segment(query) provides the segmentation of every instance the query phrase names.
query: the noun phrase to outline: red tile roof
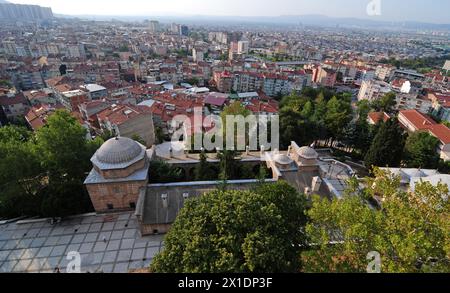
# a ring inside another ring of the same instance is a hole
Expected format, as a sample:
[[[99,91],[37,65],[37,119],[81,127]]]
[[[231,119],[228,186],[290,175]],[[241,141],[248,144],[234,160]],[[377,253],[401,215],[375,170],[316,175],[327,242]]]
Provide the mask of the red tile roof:
[[[28,102],[23,93],[18,93],[20,94],[17,94],[13,97],[4,96],[0,96],[0,106],[8,106],[20,104],[28,104]]]
[[[375,124],[378,124],[382,119],[385,122],[389,120],[390,118],[390,117],[387,113],[383,112],[372,112],[368,114],[369,119]]]
[[[447,126],[437,123],[432,119],[426,115],[421,113],[416,110],[403,110],[405,111],[400,111],[400,115],[404,117],[419,131],[427,131],[433,135],[437,138],[444,144],[450,144],[450,130]]]

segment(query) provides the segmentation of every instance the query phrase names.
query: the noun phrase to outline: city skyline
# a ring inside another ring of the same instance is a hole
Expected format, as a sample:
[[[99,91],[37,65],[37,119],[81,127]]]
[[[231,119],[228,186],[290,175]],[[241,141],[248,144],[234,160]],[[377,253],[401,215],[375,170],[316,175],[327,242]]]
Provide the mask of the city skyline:
[[[127,6],[123,7],[123,2],[115,0],[109,1],[106,7],[103,1],[96,1],[80,0],[76,2],[63,0],[58,1],[48,0],[15,0],[8,2],[19,4],[32,4],[51,7],[55,14],[78,15],[121,16],[184,16],[200,15],[207,16],[227,16],[270,17],[293,15],[323,15],[332,17],[347,18],[347,17],[386,21],[415,21],[446,24],[450,24],[450,17],[447,12],[450,8],[450,2],[443,0],[433,1],[433,5],[424,0],[408,0],[381,1],[381,15],[371,16],[367,14],[367,7],[371,0],[339,0],[325,1],[297,0],[280,0],[276,7],[265,1],[248,0],[244,2],[236,0],[219,0],[215,1],[199,0],[172,0],[161,2],[151,1],[145,6],[138,0],[129,0]]]

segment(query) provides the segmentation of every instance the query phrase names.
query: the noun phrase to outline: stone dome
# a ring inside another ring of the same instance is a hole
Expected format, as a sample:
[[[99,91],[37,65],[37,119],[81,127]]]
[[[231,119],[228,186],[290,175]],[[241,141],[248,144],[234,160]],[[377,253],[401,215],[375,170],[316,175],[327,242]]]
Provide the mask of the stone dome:
[[[303,158],[309,160],[313,159],[317,159],[318,158],[318,154],[313,148],[304,146],[306,147],[301,147],[299,150],[298,155]]]
[[[144,147],[135,141],[131,139],[123,137],[117,137],[109,140],[102,145],[94,156],[95,160],[101,164],[112,165],[121,165],[134,162],[143,158],[143,154],[145,153],[145,147]]]
[[[274,161],[279,164],[282,165],[289,165],[293,163],[293,161],[289,156],[282,154],[278,154],[274,156]]]

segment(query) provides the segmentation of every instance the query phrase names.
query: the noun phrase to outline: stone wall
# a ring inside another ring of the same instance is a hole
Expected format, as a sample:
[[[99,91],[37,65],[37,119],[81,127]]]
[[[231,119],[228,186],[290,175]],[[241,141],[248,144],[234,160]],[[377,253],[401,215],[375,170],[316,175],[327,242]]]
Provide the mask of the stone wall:
[[[129,182],[124,182],[100,184],[93,184],[85,185],[88,191],[92,202],[96,212],[100,213],[116,211],[127,210],[133,210],[130,205],[131,203],[136,204],[137,200],[138,202],[140,188],[147,186],[147,181],[133,181]],[[109,209],[107,205],[113,205],[113,209]]]

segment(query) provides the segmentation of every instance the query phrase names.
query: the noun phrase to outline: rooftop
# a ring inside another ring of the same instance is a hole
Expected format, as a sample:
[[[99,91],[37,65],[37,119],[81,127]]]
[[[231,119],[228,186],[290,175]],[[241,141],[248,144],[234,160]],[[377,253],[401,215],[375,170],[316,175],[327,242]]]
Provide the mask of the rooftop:
[[[72,251],[79,252],[81,256],[81,272],[127,273],[131,269],[147,268],[157,253],[163,249],[163,236],[159,235],[140,237],[137,221],[133,214],[130,212],[105,215],[88,214],[71,217],[57,224],[50,224],[50,219],[40,219],[6,222],[0,222],[0,272],[35,272],[52,273],[55,267],[59,267],[64,274],[68,263],[67,254]]]
[[[94,165],[103,170],[108,170],[123,169],[145,158],[146,148],[137,142],[131,139],[123,137],[116,137],[118,138],[113,138],[104,143],[97,151],[94,155],[91,160]]]

